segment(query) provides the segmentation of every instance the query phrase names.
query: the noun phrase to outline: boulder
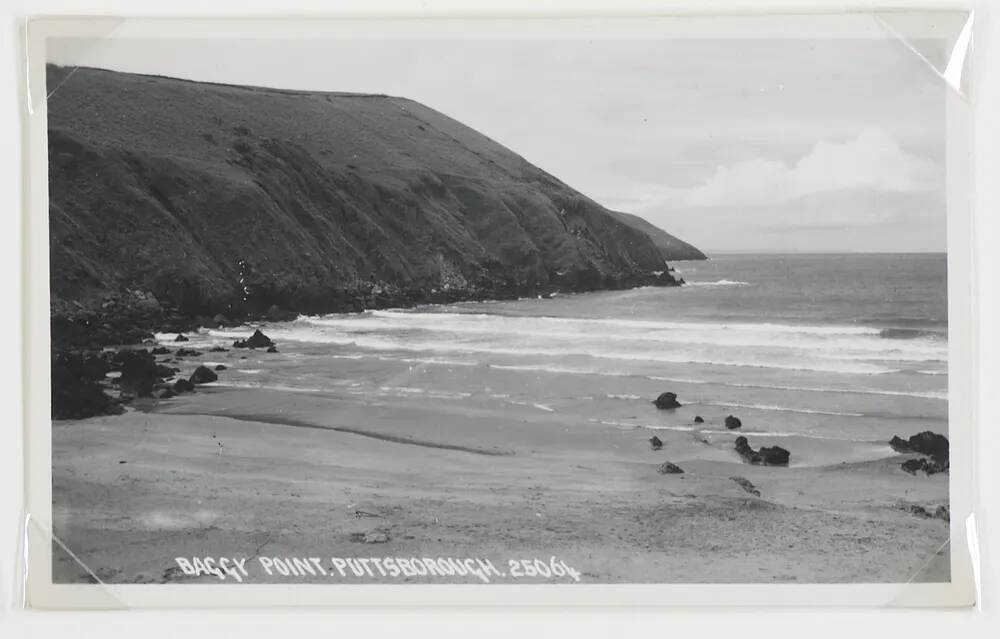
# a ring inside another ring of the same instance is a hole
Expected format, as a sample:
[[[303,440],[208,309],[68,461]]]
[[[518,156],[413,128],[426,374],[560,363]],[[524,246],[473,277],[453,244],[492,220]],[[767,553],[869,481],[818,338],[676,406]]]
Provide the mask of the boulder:
[[[659,409],[672,409],[680,407],[681,405],[677,400],[677,394],[670,392],[663,392],[652,403]]]
[[[665,462],[658,467],[657,472],[661,474],[680,474],[684,472],[680,467],[670,462]]]
[[[219,364],[215,366],[215,370],[218,371],[228,370],[226,366],[222,364]]]
[[[178,357],[188,357],[186,356],[196,357],[202,355],[202,352],[192,349],[181,348],[176,351],[175,355]]]
[[[704,423],[704,419],[700,416],[695,416],[693,422],[699,424]]]
[[[263,348],[273,346],[274,344],[270,338],[269,338],[258,329],[256,329],[249,339],[234,341],[233,346],[237,348]]]
[[[648,440],[653,450],[660,450],[663,446],[663,442],[655,435]]]
[[[230,350],[226,348],[221,346],[214,346],[208,351],[211,352],[227,352]]]
[[[790,452],[782,447],[776,446],[771,447],[761,447],[759,451],[764,465],[788,466],[790,458]]]
[[[189,392],[194,391],[195,387],[193,383],[187,379],[182,378],[176,381],[174,385],[174,391],[177,393],[185,392]]]
[[[269,353],[277,353],[278,351],[277,347],[273,345],[269,347],[268,347],[266,352]]]
[[[169,354],[171,351],[165,347],[156,347],[151,350],[152,355],[162,355]]]
[[[178,334],[174,340],[176,342],[185,342],[189,341],[189,338],[182,334]]]
[[[213,382],[218,379],[218,375],[212,370],[205,366],[198,366],[188,380],[193,384],[201,384]]]
[[[166,388],[160,392],[159,396],[157,396],[161,399],[168,399],[174,397],[177,393],[171,388]]]
[[[732,415],[728,415],[725,419],[724,423],[726,428],[731,430],[739,428],[743,425],[740,419]]]

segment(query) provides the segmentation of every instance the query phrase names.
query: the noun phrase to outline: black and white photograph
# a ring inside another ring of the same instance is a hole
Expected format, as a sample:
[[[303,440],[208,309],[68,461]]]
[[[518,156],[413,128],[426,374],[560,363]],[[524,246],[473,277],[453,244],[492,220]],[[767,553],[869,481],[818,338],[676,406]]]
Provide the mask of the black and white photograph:
[[[613,21],[545,21],[497,28],[481,23],[364,24],[271,37],[231,30],[220,39],[174,31],[163,37],[49,36],[44,49],[47,287],[49,346],[51,584],[297,585],[754,584],[950,584],[956,576],[951,447],[957,447],[954,405],[952,228],[949,99],[959,91],[949,76],[964,15],[937,17],[932,35],[902,38],[884,23],[828,36],[824,16],[798,17],[803,29],[785,31],[775,16],[715,36],[682,19],[645,20],[634,33]]]

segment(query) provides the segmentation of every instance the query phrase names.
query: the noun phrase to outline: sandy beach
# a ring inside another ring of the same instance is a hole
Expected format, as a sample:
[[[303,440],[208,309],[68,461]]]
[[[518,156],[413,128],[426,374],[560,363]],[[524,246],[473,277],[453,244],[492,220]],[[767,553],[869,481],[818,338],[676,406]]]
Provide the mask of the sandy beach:
[[[484,557],[503,568],[510,559],[555,557],[579,571],[583,582],[760,583],[948,581],[947,522],[912,514],[911,503],[931,511],[948,501],[948,475],[912,476],[899,469],[903,459],[886,446],[883,459],[818,466],[767,467],[744,465],[732,449],[733,434],[710,436],[671,430],[655,431],[665,445],[655,452],[647,441],[653,431],[568,422],[565,414],[506,404],[500,411],[487,402],[402,398],[368,398],[336,392],[297,392],[248,388],[204,387],[198,392],[121,415],[53,424],[53,513],[55,534],[86,567],[55,549],[54,581],[98,580],[119,583],[213,582],[218,577],[183,575],[174,557],[244,557],[253,568],[247,581],[288,582],[288,577],[266,575],[253,561],[260,557]],[[295,577],[293,581],[478,582],[475,577],[342,578],[329,575]],[[761,492],[758,498],[741,489],[732,476],[746,477]],[[664,460],[680,465],[684,474],[662,475],[656,470]],[[552,582],[557,578],[495,579],[501,583]]]

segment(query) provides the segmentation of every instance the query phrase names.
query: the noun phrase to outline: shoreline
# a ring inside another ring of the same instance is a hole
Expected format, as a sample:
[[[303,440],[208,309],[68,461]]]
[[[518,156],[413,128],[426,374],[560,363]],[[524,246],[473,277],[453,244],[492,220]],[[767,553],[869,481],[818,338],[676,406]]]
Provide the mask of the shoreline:
[[[888,452],[884,459],[798,468],[741,464],[727,439],[707,444],[688,432],[657,431],[664,449],[651,451],[644,429],[616,430],[581,425],[567,434],[567,416],[519,407],[453,406],[418,398],[368,400],[330,392],[309,395],[254,389],[221,388],[177,398],[150,411],[56,423],[53,432],[53,512],[56,534],[101,580],[116,583],[216,582],[214,576],[189,577],[172,570],[176,556],[478,556],[499,562],[518,557],[557,556],[582,573],[584,583],[662,583],[890,582],[947,580],[947,555],[938,555],[949,534],[947,522],[925,515],[948,502],[948,474],[910,476],[900,469],[900,461],[914,457]],[[512,454],[485,457],[454,448],[423,447],[417,456],[402,438],[480,449],[502,448]],[[85,578],[71,560],[59,559],[53,576],[71,582]],[[683,468],[682,475],[659,475],[656,467],[668,460]],[[412,578],[405,583],[461,583],[465,581]],[[361,543],[366,534],[385,535],[385,542]],[[252,582],[290,582],[258,573]],[[761,495],[752,495],[736,479],[748,481]],[[390,579],[364,579],[356,583],[394,582]],[[239,417],[228,413],[234,404],[242,408]]]

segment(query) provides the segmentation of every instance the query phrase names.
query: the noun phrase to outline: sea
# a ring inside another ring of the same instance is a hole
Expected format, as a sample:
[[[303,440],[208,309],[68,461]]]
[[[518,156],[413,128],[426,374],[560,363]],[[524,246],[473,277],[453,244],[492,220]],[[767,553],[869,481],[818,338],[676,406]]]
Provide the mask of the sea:
[[[301,316],[295,321],[262,325],[263,331],[279,344],[279,355],[253,352],[228,370],[218,386],[270,388],[292,392],[345,394],[361,398],[405,398],[545,412],[564,419],[568,430],[589,428],[685,432],[708,441],[733,438],[723,425],[726,415],[738,416],[751,445],[782,445],[793,450],[793,465],[821,465],[869,460],[893,454],[886,443],[895,433],[905,437],[924,430],[947,433],[948,398],[947,269],[945,254],[718,254],[707,261],[671,262],[685,286],[557,295],[550,299],[474,302],[318,316]],[[201,329],[190,346],[221,344],[247,335],[247,328]],[[660,392],[676,392],[681,408],[660,411],[650,403]]]

